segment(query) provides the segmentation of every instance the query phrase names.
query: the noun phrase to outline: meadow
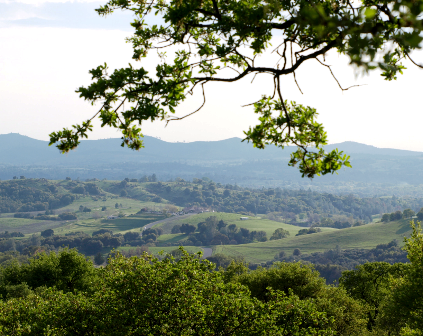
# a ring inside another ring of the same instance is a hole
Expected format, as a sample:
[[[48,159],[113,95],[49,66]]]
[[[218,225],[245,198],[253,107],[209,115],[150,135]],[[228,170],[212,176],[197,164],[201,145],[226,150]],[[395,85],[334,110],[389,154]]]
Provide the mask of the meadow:
[[[259,216],[248,216],[248,220],[243,220],[239,219],[246,216],[234,213],[212,212],[203,212],[205,213],[195,214],[185,218],[175,217],[170,221],[153,226],[155,227],[153,228],[160,227],[165,234],[170,234],[173,226],[178,224],[180,225],[185,223],[197,226],[196,225],[201,222],[204,222],[207,217],[214,216],[219,220],[222,220],[229,225],[234,224],[241,228],[245,228],[251,231],[265,231],[269,239],[274,231],[279,228],[283,228],[289,232],[291,236],[295,236],[302,227],[292,225],[266,219]],[[322,228],[322,231],[333,231],[338,229],[330,228]]]
[[[291,236],[287,238],[259,243],[246,244],[240,245],[229,245],[214,246],[213,253],[222,253],[234,256],[244,256],[247,261],[257,263],[272,260],[275,255],[281,251],[283,251],[290,256],[295,248],[299,248],[302,253],[322,252],[334,248],[338,245],[342,249],[352,249],[356,248],[363,249],[375,248],[379,244],[384,244],[396,239],[402,244],[404,236],[409,236],[411,230],[408,219],[399,221],[384,223],[375,223],[339,230],[326,231],[313,234],[298,236]]]

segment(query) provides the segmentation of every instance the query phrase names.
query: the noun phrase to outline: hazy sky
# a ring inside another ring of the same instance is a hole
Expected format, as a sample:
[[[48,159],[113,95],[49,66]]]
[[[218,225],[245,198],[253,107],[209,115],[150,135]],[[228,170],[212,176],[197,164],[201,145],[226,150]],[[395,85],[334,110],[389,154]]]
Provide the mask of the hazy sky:
[[[87,71],[105,62],[112,68],[123,67],[133,61],[131,47],[123,40],[131,34],[131,15],[127,13],[118,13],[106,18],[99,17],[93,10],[105,2],[91,1],[72,2],[29,0],[21,2],[0,0],[0,93],[1,111],[0,134],[13,132],[23,134],[38,139],[47,140],[49,133],[89,118],[98,108],[80,99],[74,91],[81,85],[87,85],[91,82]],[[423,151],[422,131],[423,119],[422,97],[423,93],[423,70],[407,63],[408,70],[395,82],[386,82],[377,73],[356,79],[353,70],[346,59],[331,53],[327,63],[334,65],[333,70],[345,87],[355,84],[367,84],[342,93],[327,70],[314,61],[310,61],[296,74],[304,95],[299,92],[290,76],[283,80],[284,98],[317,108],[320,115],[318,120],[324,123],[331,143],[346,141],[355,141],[376,146]],[[257,117],[252,111],[252,107],[242,109],[241,105],[251,103],[270,91],[271,78],[262,74],[251,86],[249,77],[243,83],[213,84],[208,85],[206,106],[202,111],[187,119],[171,123],[166,129],[163,123],[145,124],[143,128],[144,134],[155,136],[167,141],[217,140],[243,136],[242,131],[257,123]],[[201,95],[199,94],[183,104],[176,115],[181,116],[194,110],[201,104]],[[104,128],[96,130],[90,139],[116,137],[120,136],[116,131]],[[422,52],[413,56],[423,64]]]

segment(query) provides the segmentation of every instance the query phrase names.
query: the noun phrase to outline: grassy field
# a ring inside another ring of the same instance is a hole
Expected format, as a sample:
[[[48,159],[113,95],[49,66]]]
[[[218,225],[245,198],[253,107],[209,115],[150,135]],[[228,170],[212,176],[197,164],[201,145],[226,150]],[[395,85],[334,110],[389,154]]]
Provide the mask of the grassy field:
[[[181,224],[185,223],[195,225],[195,226],[199,223],[205,221],[206,217],[215,216],[220,220],[224,220],[227,224],[235,224],[239,227],[246,228],[252,231],[260,231],[262,230],[266,232],[268,238],[270,238],[274,231],[279,228],[283,228],[289,232],[291,237],[295,236],[302,227],[295,226],[270,220],[266,219],[262,219],[259,217],[251,217],[247,220],[240,220],[240,218],[244,216],[238,214],[213,212],[215,213],[206,212],[206,213],[197,214],[181,219],[178,217],[173,217],[164,223],[159,223],[153,227],[161,227],[165,233],[157,240],[161,242],[172,243],[178,242],[186,238],[188,235],[180,234],[170,234],[172,227],[177,224]],[[337,231],[337,229],[331,228],[322,228],[322,232],[328,232]]]
[[[112,220],[102,219],[94,219],[90,218],[83,220],[79,220],[69,224],[67,226],[63,227],[56,232],[59,234],[63,234],[74,231],[82,231],[90,234],[94,231],[101,229],[108,229],[113,231],[113,233],[121,233],[123,234],[129,231],[140,231],[145,225],[165,218],[166,217],[162,215],[147,214],[145,215],[140,215],[136,217],[125,217]]]
[[[185,239],[188,235],[184,234],[166,234],[159,236],[157,239],[158,242],[175,243]]]
[[[196,225],[201,222],[205,221],[206,217],[215,216],[220,220],[224,220],[227,224],[235,224],[239,227],[246,228],[252,231],[265,231],[269,239],[276,229],[282,228],[288,231],[292,237],[302,228],[297,226],[291,225],[257,217],[251,217],[247,220],[240,220],[240,217],[245,217],[241,215],[231,213],[211,212],[207,212],[194,215],[180,220],[178,217],[174,217],[174,220],[162,224],[158,224],[157,227],[161,227],[165,233],[170,233],[171,229],[174,225],[188,223],[186,224]],[[335,231],[338,229],[328,228],[322,228],[322,231]]]
[[[0,232],[8,231],[11,232],[20,232],[26,235],[30,235],[51,228],[55,229],[63,226],[68,224],[66,221],[50,221],[29,219],[9,217],[2,217],[0,220]]]
[[[133,199],[120,197],[116,198],[107,197],[105,201],[96,199],[89,197],[81,197],[66,207],[54,210],[56,214],[67,212],[75,212],[78,218],[76,221],[51,221],[30,219],[18,218],[14,218],[12,213],[3,213],[0,217],[0,232],[8,231],[10,232],[19,231],[28,236],[34,234],[38,234],[42,231],[48,229],[52,229],[58,234],[64,234],[74,231],[82,231],[91,234],[92,232],[102,228],[110,229],[115,233],[124,233],[131,230],[138,230],[147,224],[167,217],[160,215],[138,215],[135,217],[125,217],[114,220],[106,220],[107,216],[121,214],[129,216],[138,212],[141,208],[146,207],[160,209],[165,205],[151,202],[142,202]],[[91,212],[82,212],[78,210],[81,205],[91,209]],[[105,211],[101,211],[103,205],[107,207]],[[115,208],[117,202],[119,207]]]
[[[149,252],[155,255],[158,255],[160,251],[164,251],[165,253],[169,253],[174,250],[179,248],[174,246],[173,246],[171,247],[149,247]],[[203,250],[201,247],[191,246],[187,246],[183,248],[190,253],[195,253],[200,251],[203,252]]]
[[[389,242],[396,238],[402,245],[403,237],[409,235],[411,231],[408,219],[399,221],[386,223],[375,223],[362,226],[339,230],[329,231],[314,234],[298,236],[293,236],[284,239],[250,244],[226,246],[218,246],[214,247],[214,253],[222,253],[235,256],[243,255],[247,261],[256,263],[271,260],[278,253],[284,250],[289,256],[295,248],[299,248],[302,253],[321,252],[334,248],[338,245],[343,249],[363,248],[366,249],[374,248],[376,245]]]

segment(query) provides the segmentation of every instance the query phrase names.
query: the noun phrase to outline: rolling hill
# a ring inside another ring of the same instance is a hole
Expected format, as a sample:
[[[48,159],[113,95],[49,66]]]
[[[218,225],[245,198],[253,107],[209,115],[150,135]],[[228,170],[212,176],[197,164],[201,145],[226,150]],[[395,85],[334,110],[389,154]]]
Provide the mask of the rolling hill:
[[[334,249],[337,245],[342,249],[352,249],[356,248],[365,249],[370,249],[379,244],[385,244],[396,239],[403,245],[403,237],[408,236],[411,232],[411,228],[409,224],[409,220],[403,220],[387,223],[375,223],[362,226],[339,230],[327,231],[308,235],[296,236],[291,236],[287,238],[259,243],[255,243],[242,245],[220,246],[215,246],[214,253],[222,253],[235,256],[240,255],[244,256],[247,261],[258,263],[273,259],[274,255],[284,250],[287,255],[291,255],[294,249],[298,248],[304,253],[322,252],[329,249]]]

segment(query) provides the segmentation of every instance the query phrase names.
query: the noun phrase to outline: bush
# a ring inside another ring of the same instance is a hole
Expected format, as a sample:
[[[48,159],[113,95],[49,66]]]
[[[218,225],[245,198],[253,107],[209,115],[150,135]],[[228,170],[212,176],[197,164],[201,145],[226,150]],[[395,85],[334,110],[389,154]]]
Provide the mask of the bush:
[[[76,220],[77,218],[76,214],[74,213],[69,212],[65,212],[58,215],[58,217],[62,220]]]
[[[181,229],[180,231],[181,225],[177,225],[179,224],[175,225],[174,225],[171,230],[172,235],[173,234],[176,234],[181,233]]]
[[[54,235],[54,230],[50,229],[48,229],[41,232],[41,234],[42,237],[49,237],[53,235]]]

